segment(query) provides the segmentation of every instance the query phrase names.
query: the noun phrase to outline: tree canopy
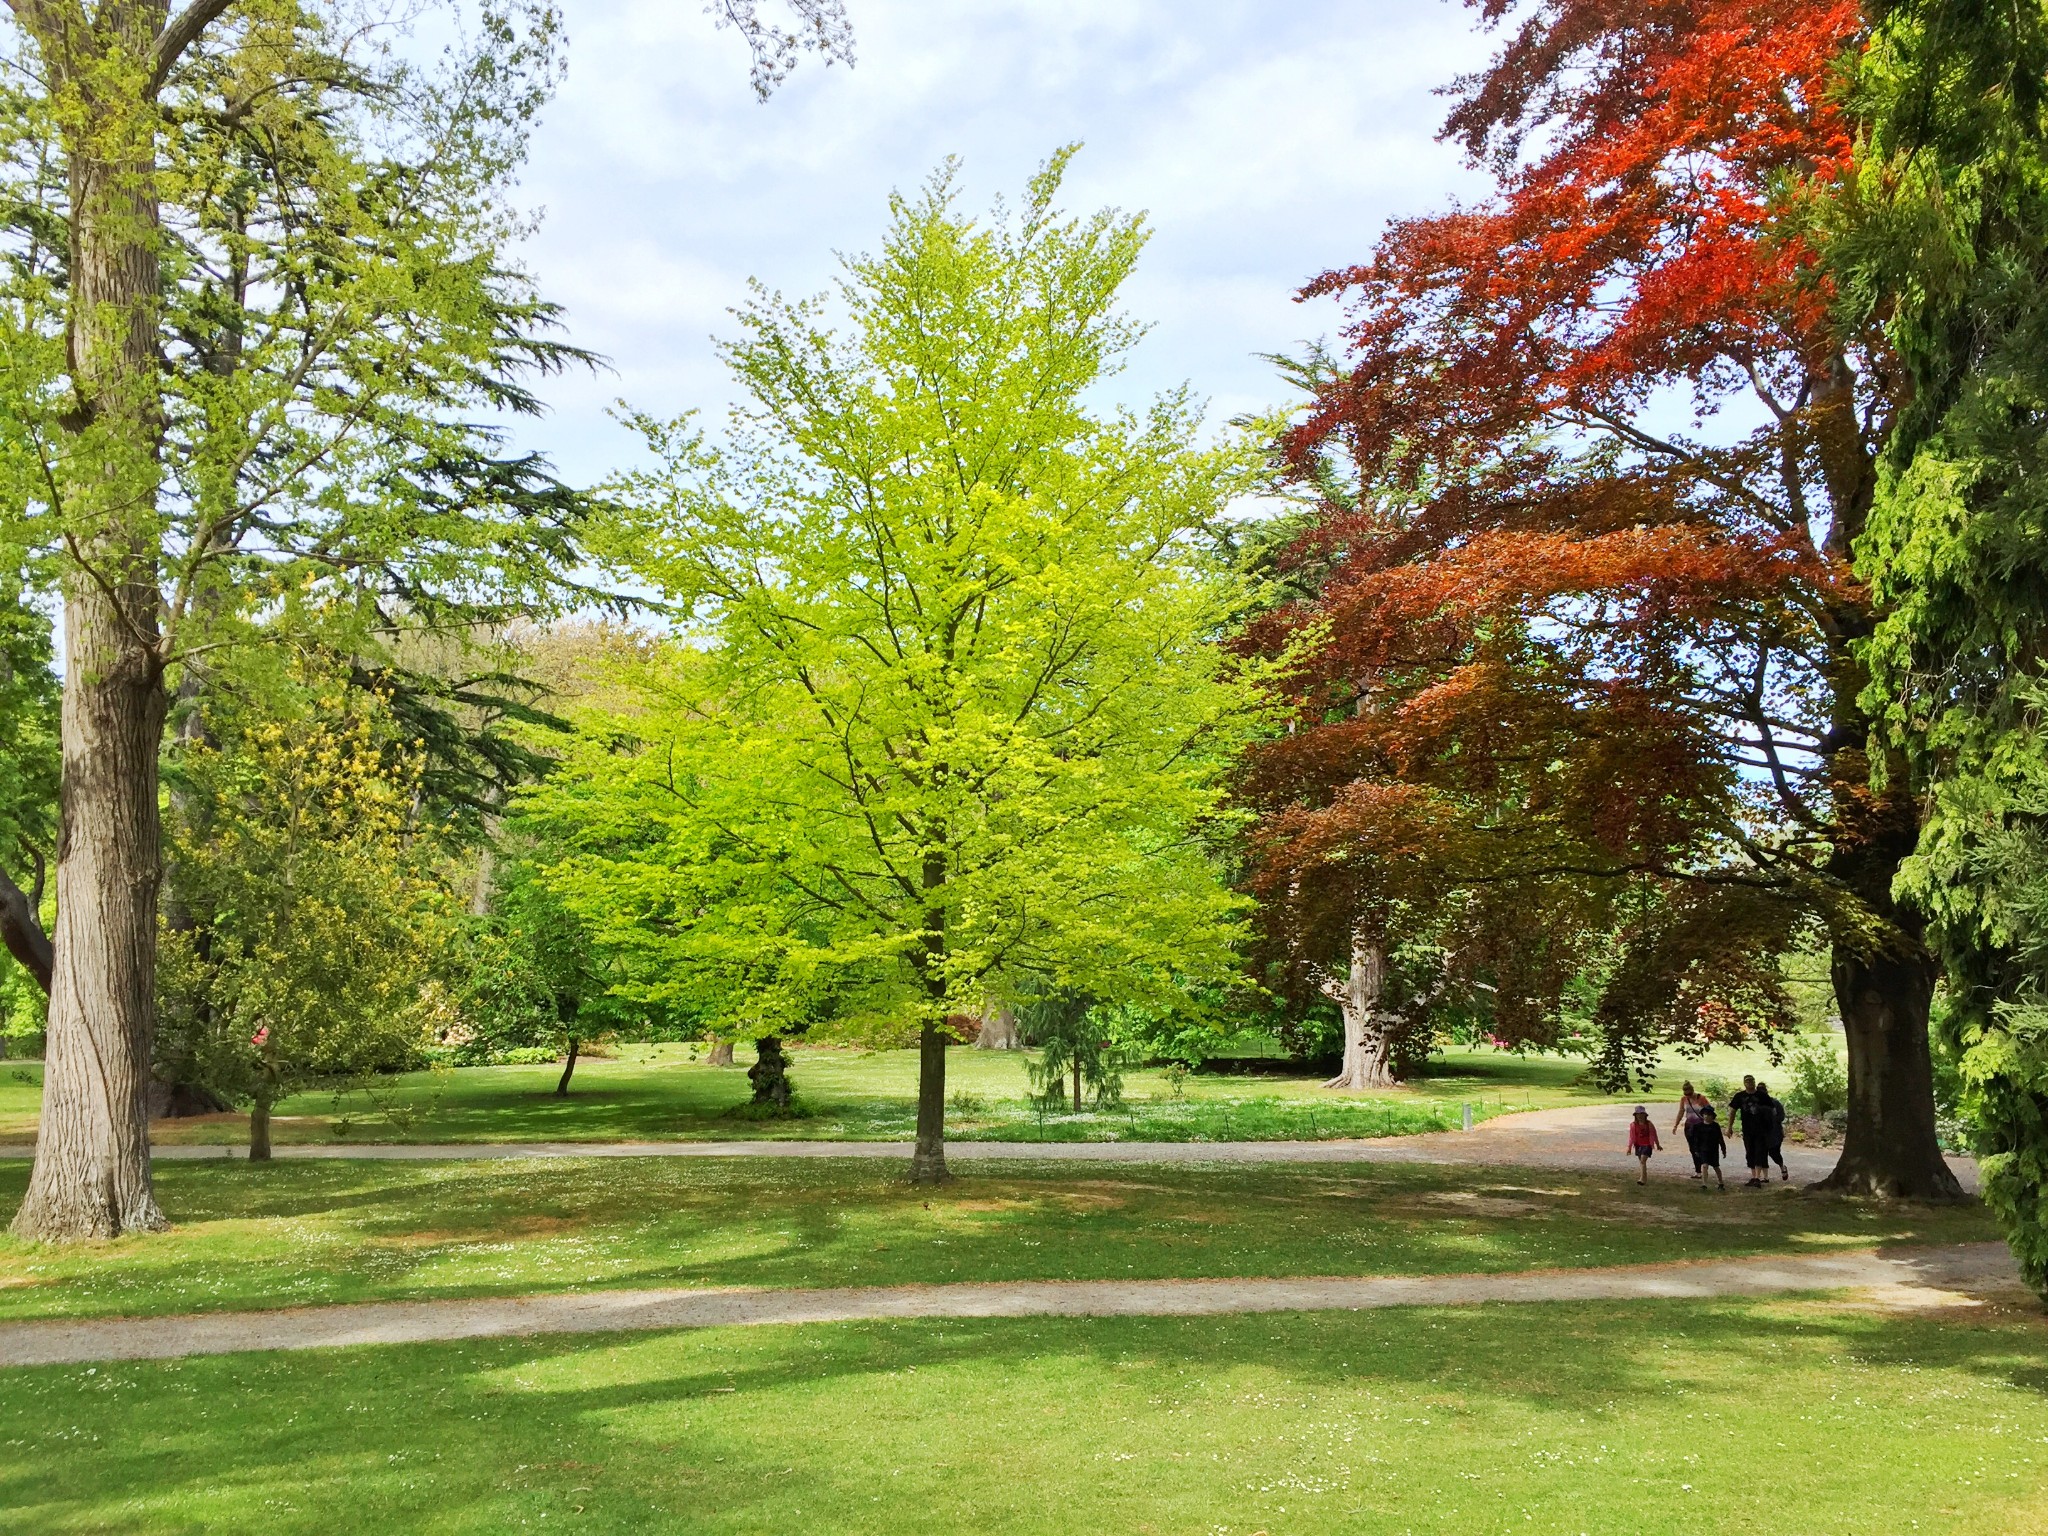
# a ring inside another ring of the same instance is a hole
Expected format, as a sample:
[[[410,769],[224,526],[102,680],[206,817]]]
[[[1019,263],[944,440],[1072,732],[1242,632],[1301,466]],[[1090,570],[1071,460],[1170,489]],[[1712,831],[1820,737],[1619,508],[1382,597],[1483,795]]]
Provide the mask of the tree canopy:
[[[1861,650],[1872,616],[1849,562],[1869,519],[1880,451],[1897,406],[1898,366],[1879,322],[1848,323],[1805,222],[1801,190],[1849,175],[1854,130],[1834,85],[1865,24],[1853,3],[1760,6],[1744,0],[1551,1],[1522,10],[1489,68],[1460,83],[1445,131],[1495,183],[1484,202],[1393,224],[1369,261],[1326,274],[1307,290],[1344,300],[1348,350],[1288,441],[1303,481],[1323,489],[1323,516],[1297,553],[1323,570],[1314,592],[1252,631],[1266,651],[1313,636],[1312,658],[1291,673],[1297,729],[1262,754],[1277,843],[1298,850],[1305,835],[1392,868],[1419,834],[1434,840],[1442,862],[1431,884],[1606,887],[1621,948],[1607,1022],[1644,1043],[1778,1017],[1775,956],[1806,922],[1825,928],[1851,1051],[1851,1118],[1836,1183],[1854,1189],[1953,1194],[1936,1142],[1926,1019],[1937,967],[1918,911],[1893,899],[1892,881],[1920,831],[1910,787],[1870,746]],[[1481,16],[1501,23],[1510,7],[1484,0]]]
[[[893,204],[881,251],[847,260],[835,305],[756,290],[724,355],[746,399],[717,439],[685,421],[634,420],[659,462],[612,487],[621,510],[613,551],[668,597],[686,638],[650,673],[639,714],[596,727],[531,804],[589,830],[556,879],[593,917],[621,896],[633,919],[677,946],[801,995],[825,989],[837,1011],[917,1035],[923,1051],[915,1177],[942,1178],[945,1018],[1005,995],[1026,975],[1114,1002],[1177,999],[1231,974],[1240,903],[1222,884],[1202,833],[1217,818],[1221,775],[1258,714],[1256,690],[1215,646],[1241,601],[1239,585],[1207,558],[1201,532],[1248,478],[1244,453],[1201,445],[1199,412],[1184,392],[1135,412],[1095,404],[1140,330],[1116,301],[1146,238],[1139,220],[1114,212],[1069,218],[1054,207],[1068,151],[1032,179],[1021,206],[977,220],[959,210],[953,167]]]

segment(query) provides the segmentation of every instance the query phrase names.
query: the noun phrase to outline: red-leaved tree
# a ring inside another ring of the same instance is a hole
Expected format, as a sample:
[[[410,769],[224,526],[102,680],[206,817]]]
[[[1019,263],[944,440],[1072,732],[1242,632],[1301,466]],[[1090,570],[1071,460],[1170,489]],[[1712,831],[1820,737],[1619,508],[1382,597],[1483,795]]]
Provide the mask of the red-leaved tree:
[[[1316,525],[1291,556],[1318,575],[1314,592],[1257,625],[1250,644],[1297,647],[1295,731],[1261,750],[1247,776],[1262,812],[1254,880],[1282,922],[1324,887],[1323,927],[1349,924],[1346,892],[1392,869],[1462,936],[1446,953],[1488,953],[1495,972],[1516,943],[1566,951],[1608,933],[1599,1012],[1624,1061],[1675,1035],[1769,1029],[1781,1010],[1772,957],[1804,926],[1825,931],[1850,1052],[1850,1119],[1834,1187],[1917,1197],[1958,1192],[1936,1142],[1927,1024],[1936,971],[1919,916],[1892,901],[1892,877],[1919,832],[1913,799],[1868,749],[1857,648],[1871,621],[1848,556],[1868,514],[1896,381],[1879,333],[1846,334],[1802,227],[1802,192],[1842,172],[1854,145],[1833,91],[1838,63],[1865,35],[1857,5],[1839,0],[1472,0],[1506,39],[1489,70],[1459,82],[1446,131],[1496,183],[1487,201],[1391,226],[1371,260],[1309,286],[1347,305],[1347,350],[1286,445],[1294,468],[1322,492]]]

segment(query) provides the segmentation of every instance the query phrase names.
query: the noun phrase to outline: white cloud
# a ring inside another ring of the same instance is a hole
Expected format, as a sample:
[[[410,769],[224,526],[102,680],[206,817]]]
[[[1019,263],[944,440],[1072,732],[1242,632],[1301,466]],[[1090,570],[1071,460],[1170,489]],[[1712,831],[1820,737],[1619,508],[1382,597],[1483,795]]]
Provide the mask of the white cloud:
[[[567,306],[573,337],[611,357],[617,377],[549,382],[553,416],[523,434],[575,477],[594,478],[629,449],[602,409],[616,395],[659,413],[721,408],[727,395],[710,343],[751,274],[794,293],[819,290],[833,275],[832,251],[868,248],[882,231],[889,189],[917,184],[947,153],[964,157],[971,203],[1010,193],[1057,144],[1086,140],[1066,190],[1077,209],[1108,203],[1147,210],[1157,232],[1128,298],[1156,328],[1118,390],[1131,398],[1186,379],[1225,416],[1271,399],[1270,370],[1256,357],[1332,328],[1333,311],[1295,306],[1292,292],[1323,268],[1363,257],[1386,218],[1439,206],[1465,179],[1454,152],[1433,140],[1445,106],[1431,92],[1486,55],[1462,5],[1316,0],[1282,9],[1266,0],[850,0],[860,59],[852,72],[808,59],[765,107],[750,95],[744,47],[687,0],[567,0],[570,76],[540,130],[524,191],[548,216],[526,254],[546,293]]]

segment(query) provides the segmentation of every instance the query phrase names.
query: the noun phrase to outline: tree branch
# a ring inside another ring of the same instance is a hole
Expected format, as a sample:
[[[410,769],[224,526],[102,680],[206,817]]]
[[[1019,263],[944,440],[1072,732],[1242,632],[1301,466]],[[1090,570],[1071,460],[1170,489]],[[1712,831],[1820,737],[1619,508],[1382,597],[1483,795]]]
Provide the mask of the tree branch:
[[[236,0],[194,0],[169,22],[151,48],[149,93],[153,97],[165,82],[171,70],[207,27],[233,5]]]
[[[54,946],[42,927],[34,905],[4,869],[0,869],[0,937],[7,949],[30,973],[47,996],[51,988],[54,959]],[[37,884],[39,892],[41,883],[39,867]]]

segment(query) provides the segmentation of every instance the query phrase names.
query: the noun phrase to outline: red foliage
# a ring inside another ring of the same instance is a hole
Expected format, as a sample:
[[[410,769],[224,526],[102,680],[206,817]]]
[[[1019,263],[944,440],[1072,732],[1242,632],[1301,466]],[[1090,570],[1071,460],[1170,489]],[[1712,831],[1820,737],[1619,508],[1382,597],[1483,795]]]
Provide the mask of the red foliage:
[[[1690,1020],[1731,1018],[1681,937],[1744,925],[1756,965],[1746,972],[1729,942],[1714,945],[1738,1014],[1756,1018],[1766,954],[1806,912],[1842,931],[1890,921],[1888,873],[1904,849],[1853,830],[1870,819],[1853,646],[1867,624],[1846,554],[1870,506],[1875,448],[1890,416],[1890,368],[1879,337],[1840,331],[1824,272],[1800,232],[1797,201],[1847,167],[1853,134],[1832,93],[1839,62],[1864,31],[1857,5],[1835,0],[1472,0],[1490,25],[1522,12],[1490,70],[1460,83],[1446,130],[1498,184],[1485,203],[1392,225],[1369,262],[1323,275],[1304,292],[1346,304],[1348,355],[1284,446],[1304,482],[1331,488],[1293,558],[1321,575],[1315,595],[1265,616],[1245,636],[1255,650],[1294,648],[1295,731],[1254,754],[1245,788],[1261,812],[1253,882],[1297,936],[1331,925],[1303,918],[1305,892],[1343,906],[1401,891],[1404,912],[1488,887],[1518,886],[1516,903],[1464,901],[1527,925],[1547,902],[1577,922],[1619,924],[1638,962],[1615,973]]]

